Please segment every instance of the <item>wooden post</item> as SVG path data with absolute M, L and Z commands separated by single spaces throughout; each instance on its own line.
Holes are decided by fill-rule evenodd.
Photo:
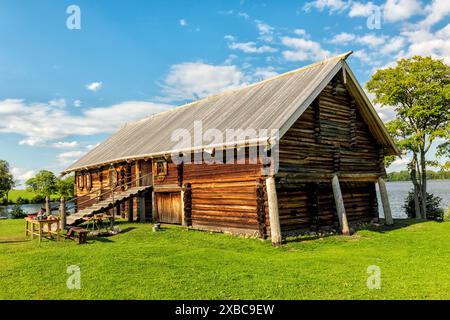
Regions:
M 38 237 L 39 243 L 41 243 L 43 234 L 43 224 L 44 223 L 40 222 L 38 224 Z
M 47 218 L 51 213 L 50 200 L 50 197 L 48 196 L 46 196 L 45 201 L 45 206 Z
M 143 223 L 145 223 L 146 218 L 145 215 L 145 198 L 141 195 L 138 194 L 136 197 L 137 205 L 136 204 L 137 210 L 137 218 L 138 222 Z M 136 187 L 138 187 L 142 185 L 141 176 L 141 168 L 142 162 L 138 160 L 137 159 L 135 168 L 136 182 Z
M 156 198 L 154 190 L 155 182 L 154 174 L 152 174 L 151 177 L 151 183 L 152 187 L 151 191 L 152 201 L 152 219 L 151 217 L 152 223 L 157 223 L 158 218 L 156 202 L 155 203 Z M 153 161 L 155 161 L 156 160 L 152 159 L 152 166 L 151 166 L 153 169 Z
M 141 223 L 145 223 L 146 221 L 146 217 L 145 202 L 145 198 L 142 193 L 138 197 L 139 201 L 139 205 L 140 221 Z
M 152 223 L 157 223 L 158 221 L 157 217 L 157 213 L 156 202 L 155 203 L 156 198 L 155 193 L 152 188 L 152 218 Z
M 136 187 L 142 186 L 141 185 L 141 179 L 140 181 L 141 175 L 140 166 L 141 162 L 138 160 L 136 160 L 135 169 L 135 173 Z
M 339 182 L 339 178 L 335 174 L 332 180 L 332 186 L 335 202 L 335 204 L 339 220 L 339 222 L 342 234 L 346 235 L 350 235 L 350 233 L 347 219 L 344 205 L 343 198 Z
M 182 222 L 182 226 L 187 226 L 185 212 L 185 205 L 184 201 L 185 193 L 185 186 L 183 186 L 181 190 L 181 212 Z
M 378 182 L 383 209 L 385 220 L 386 225 L 393 225 L 393 220 L 389 201 L 388 194 L 385 182 L 383 178 L 379 177 Z
M 266 186 L 268 199 L 269 213 L 270 222 L 271 238 L 272 244 L 275 246 L 280 246 L 282 242 L 279 214 L 278 207 L 278 203 L 276 189 L 275 181 L 273 176 L 268 176 L 266 179 Z
M 128 220 L 129 222 L 133 222 L 133 198 L 130 198 L 128 201 Z
M 65 229 L 66 227 L 66 215 L 65 200 L 64 196 L 62 196 L 60 202 L 60 217 L 61 229 Z

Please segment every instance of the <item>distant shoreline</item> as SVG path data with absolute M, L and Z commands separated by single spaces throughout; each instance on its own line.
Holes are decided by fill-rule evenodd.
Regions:
M 387 178 L 386 180 L 390 182 L 401 181 L 411 181 L 410 175 L 408 171 L 405 170 L 401 171 L 391 172 L 387 173 Z M 450 180 L 450 171 L 435 171 L 427 170 L 427 181 L 438 180 Z
M 8 203 L 6 203 L 6 197 L 0 199 L 0 206 L 12 205 L 19 204 L 39 204 L 45 202 L 45 198 L 39 196 L 35 193 L 31 191 L 28 191 L 24 189 L 16 189 L 10 191 L 8 199 Z M 54 202 L 59 201 L 60 195 L 56 194 L 51 196 L 51 201 Z

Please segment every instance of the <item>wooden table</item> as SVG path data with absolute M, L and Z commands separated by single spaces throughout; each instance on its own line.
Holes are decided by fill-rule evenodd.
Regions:
M 87 227 L 85 227 L 89 230 L 90 226 L 93 233 L 96 229 L 99 231 L 103 228 L 107 230 L 108 230 L 108 226 L 110 225 L 111 217 L 110 215 L 98 214 L 97 214 L 90 217 L 86 217 L 82 219 L 87 222 Z
M 25 218 L 26 226 L 25 231 L 25 235 L 27 238 L 30 233 L 32 239 L 34 239 L 34 236 L 37 235 L 39 239 L 39 242 L 41 242 L 44 235 L 47 238 L 52 238 L 55 234 L 58 241 L 60 238 L 60 218 L 34 220 L 33 218 L 29 218 Z M 56 229 L 54 232 L 52 229 L 52 224 L 56 224 Z M 47 226 L 47 231 L 43 230 L 45 225 Z M 37 227 L 37 232 L 35 231 L 35 227 Z

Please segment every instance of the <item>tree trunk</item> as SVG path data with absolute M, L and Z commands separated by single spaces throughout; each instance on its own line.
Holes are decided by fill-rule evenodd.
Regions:
M 427 195 L 426 197 L 427 186 L 427 182 L 426 165 L 425 152 L 422 148 L 420 151 L 420 160 L 422 175 L 421 174 L 422 182 L 422 193 L 422 209 L 423 219 L 427 219 L 426 207 L 426 203 Z
M 416 154 L 414 153 L 413 159 L 411 165 L 411 178 L 414 188 L 414 197 L 415 217 L 417 219 L 421 219 L 422 215 L 421 210 L 419 199 L 419 192 L 421 192 L 417 180 L 416 168 L 417 158 Z

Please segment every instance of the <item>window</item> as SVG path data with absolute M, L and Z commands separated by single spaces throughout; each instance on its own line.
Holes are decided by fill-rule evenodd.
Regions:
M 166 169 L 166 162 L 163 160 L 158 160 L 156 163 L 156 175 L 160 176 L 161 175 L 165 175 L 167 174 Z

